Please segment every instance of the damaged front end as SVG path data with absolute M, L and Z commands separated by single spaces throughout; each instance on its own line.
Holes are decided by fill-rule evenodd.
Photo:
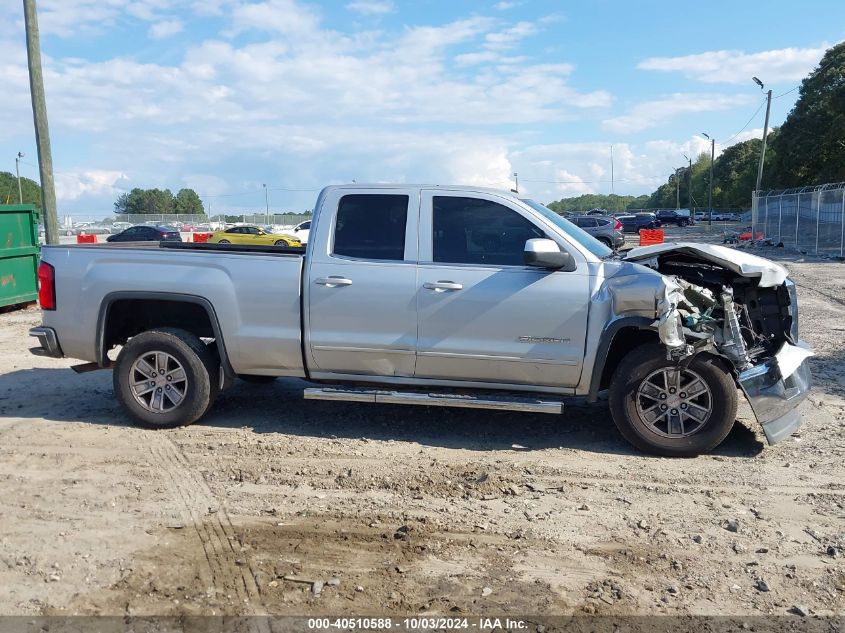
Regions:
M 663 285 L 655 294 L 657 319 L 652 325 L 666 349 L 668 359 L 681 363 L 698 353 L 709 352 L 727 359 L 733 368 L 736 381 L 748 400 L 771 445 L 792 434 L 801 424 L 797 406 L 806 396 L 812 382 L 807 360 L 813 353 L 798 337 L 798 314 L 795 287 L 784 267 L 768 260 L 721 246 L 689 243 L 664 244 L 632 249 L 625 257 L 626 262 L 635 262 L 659 272 L 663 278 Z

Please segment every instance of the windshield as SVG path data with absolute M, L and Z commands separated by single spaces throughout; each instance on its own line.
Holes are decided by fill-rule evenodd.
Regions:
M 604 258 L 613 254 L 613 250 L 596 239 L 588 233 L 560 215 L 541 204 L 531 199 L 521 199 L 521 201 L 529 206 L 551 222 L 569 237 L 591 252 L 594 255 L 599 258 Z

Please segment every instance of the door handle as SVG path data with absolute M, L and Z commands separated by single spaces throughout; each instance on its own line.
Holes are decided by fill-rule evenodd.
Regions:
M 436 282 L 428 282 L 424 283 L 424 288 L 436 291 L 436 292 L 455 291 L 463 289 L 463 285 L 455 282 L 443 280 L 440 280 Z
M 319 278 L 315 280 L 315 284 L 322 285 L 328 287 L 349 286 L 352 284 L 352 280 L 339 276 L 330 276 L 326 278 Z

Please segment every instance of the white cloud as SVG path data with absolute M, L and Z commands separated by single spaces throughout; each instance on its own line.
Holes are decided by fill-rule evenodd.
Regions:
M 154 23 L 148 30 L 148 37 L 155 39 L 161 39 L 170 37 L 182 31 L 184 27 L 182 22 L 178 20 L 168 20 Z
M 67 201 L 90 195 L 114 194 L 117 190 L 114 185 L 119 181 L 128 178 L 123 172 L 106 170 L 76 170 L 74 171 L 61 171 L 55 173 L 55 184 L 57 200 L 62 201 Z
M 827 47 L 822 46 L 815 48 L 787 48 L 751 53 L 738 50 L 723 50 L 676 57 L 655 57 L 646 59 L 637 65 L 638 69 L 668 72 L 682 72 L 685 76 L 708 83 L 750 84 L 752 76 L 756 76 L 765 82 L 773 83 L 803 79 L 821 59 Z
M 345 9 L 364 15 L 382 15 L 390 13 L 395 10 L 395 6 L 391 0 L 383 0 L 379 1 L 373 0 L 369 1 L 359 0 L 347 4 Z
M 650 101 L 642 102 L 632 107 L 627 114 L 607 119 L 602 122 L 602 128 L 606 131 L 623 134 L 631 134 L 655 127 L 666 122 L 669 118 L 682 114 L 702 112 L 722 111 L 736 106 L 749 103 L 750 97 L 743 95 L 676 93 L 664 98 Z
M 510 1 L 501 1 L 494 4 L 494 9 L 501 11 L 505 11 L 519 6 L 522 2 Z

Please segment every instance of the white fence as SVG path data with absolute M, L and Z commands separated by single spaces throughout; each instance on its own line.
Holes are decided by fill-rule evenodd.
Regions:
M 820 255 L 841 256 L 845 253 L 845 183 L 833 183 L 812 187 L 755 193 L 752 202 L 752 222 L 754 235 L 760 234 L 776 243 L 783 243 L 784 247 L 810 252 Z

